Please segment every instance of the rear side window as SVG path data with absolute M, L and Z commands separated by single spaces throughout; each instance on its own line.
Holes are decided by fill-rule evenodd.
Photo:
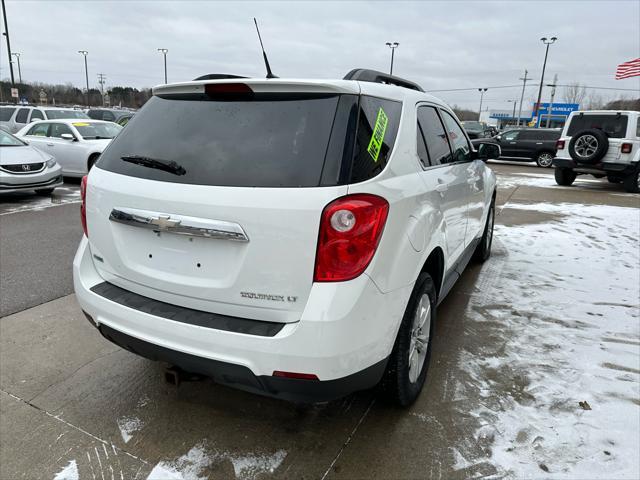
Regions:
M 427 148 L 431 165 L 437 165 L 451 162 L 451 152 L 444 127 L 436 110 L 434 107 L 423 106 L 418 108 L 418 118 L 419 126 L 422 132 Z
M 1 107 L 0 110 L 0 121 L 5 121 L 5 122 L 10 120 L 12 115 L 15 110 L 15 108 L 7 107 Z
M 91 119 L 102 120 L 103 118 L 103 111 L 99 110 L 91 110 L 87 112 L 87 114 Z
M 583 130 L 588 129 L 598 129 L 604 131 L 610 138 L 624 138 L 626 134 L 628 118 L 626 115 L 611 115 L 586 114 L 582 115 L 575 115 L 572 120 L 567 132 L 567 136 L 573 136 Z
M 45 120 L 44 114 L 40 110 L 36 109 L 33 109 L 31 113 L 31 121 L 36 120 Z
M 23 108 L 21 109 L 20 109 L 16 115 L 15 122 L 18 123 L 27 123 L 28 116 L 29 112 L 29 109 Z
M 440 110 L 445 124 L 453 154 L 453 161 L 457 162 L 462 161 L 470 161 L 470 152 L 471 150 L 469 144 L 465 135 L 455 119 L 446 111 Z
M 103 117 L 102 119 L 106 121 L 113 121 L 115 120 L 115 116 L 112 112 L 108 111 L 104 111 L 103 113 Z

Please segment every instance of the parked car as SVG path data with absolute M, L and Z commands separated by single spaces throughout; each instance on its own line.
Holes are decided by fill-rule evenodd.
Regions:
M 63 182 L 62 170 L 53 157 L 37 149 L 30 146 L 22 140 L 1 129 L 0 131 L 0 193 L 6 193 L 27 190 L 33 190 L 40 195 L 50 195 L 57 186 L 61 186 Z
M 116 123 L 121 126 L 124 127 L 128 124 L 131 119 L 132 117 L 133 119 L 133 114 L 132 114 L 128 116 L 124 116 L 118 119 Z
M 135 113 L 127 110 L 116 109 L 98 108 L 94 108 L 87 111 L 87 115 L 92 119 L 109 121 L 117 123 L 123 126 L 120 122 L 125 119 L 128 121 Z
M 486 138 L 490 138 L 492 135 L 492 130 L 488 125 L 483 122 L 475 121 L 465 121 L 461 123 L 470 139 Z
M 498 143 L 501 148 L 501 159 L 520 161 L 535 161 L 538 166 L 543 167 L 551 167 L 552 161 L 556 152 L 556 142 L 560 137 L 561 131 L 556 129 L 530 128 L 515 129 L 507 130 L 494 137 L 491 141 Z
M 592 111 L 574 111 L 569 116 L 557 144 L 557 156 L 553 161 L 556 182 L 560 185 L 567 186 L 571 185 L 578 175 L 589 174 L 597 178 L 606 178 L 613 183 L 622 183 L 626 191 L 632 193 L 640 193 L 640 111 L 620 111 L 594 110 Z
M 499 146 L 482 143 L 476 151 L 450 108 L 412 82 L 371 70 L 353 70 L 342 80 L 233 79 L 205 80 L 159 86 L 131 124 L 117 136 L 82 183 L 82 222 L 85 233 L 74 260 L 74 283 L 78 301 L 90 322 L 109 340 L 140 355 L 214 378 L 217 382 L 265 395 L 305 402 L 328 400 L 383 383 L 386 393 L 400 405 L 408 405 L 419 395 L 427 374 L 437 308 L 473 255 L 482 262 L 490 256 L 497 179 L 484 160 L 499 156 Z
M 0 127 L 10 133 L 15 133 L 29 123 L 39 120 L 66 119 L 85 119 L 89 118 L 84 112 L 70 108 L 45 107 L 23 106 L 2 106 L 0 109 Z
M 90 120 L 58 120 L 33 122 L 17 133 L 18 137 L 25 139 L 33 146 L 53 156 L 61 166 L 65 176 L 80 177 L 86 174 L 109 143 L 123 128 L 112 122 L 107 122 L 88 119 Z

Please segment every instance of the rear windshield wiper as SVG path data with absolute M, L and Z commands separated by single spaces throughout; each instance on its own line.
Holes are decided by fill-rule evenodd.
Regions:
M 158 169 L 177 175 L 186 175 L 186 170 L 181 165 L 174 161 L 170 161 L 155 159 L 149 157 L 133 155 L 128 156 L 122 156 L 121 158 L 123 161 L 150 168 Z

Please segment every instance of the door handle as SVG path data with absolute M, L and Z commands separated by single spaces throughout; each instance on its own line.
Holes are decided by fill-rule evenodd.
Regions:
M 447 185 L 443 183 L 439 183 L 436 187 L 435 190 L 440 193 L 443 193 L 447 191 L 448 190 L 448 186 Z
M 508 142 L 512 145 L 515 145 L 517 143 L 515 142 Z
M 536 142 L 536 145 L 541 145 L 544 143 L 542 142 Z
M 48 143 L 45 145 L 52 147 L 55 145 L 52 143 Z

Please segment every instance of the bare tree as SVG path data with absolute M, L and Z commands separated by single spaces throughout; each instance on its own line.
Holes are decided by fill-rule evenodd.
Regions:
M 602 95 L 595 91 L 591 91 L 588 96 L 586 100 L 586 104 L 584 109 L 591 110 L 595 110 L 602 109 L 606 103 L 606 102 Z
M 563 96 L 565 103 L 580 104 L 585 100 L 587 94 L 586 88 L 578 82 L 572 82 L 564 88 Z

